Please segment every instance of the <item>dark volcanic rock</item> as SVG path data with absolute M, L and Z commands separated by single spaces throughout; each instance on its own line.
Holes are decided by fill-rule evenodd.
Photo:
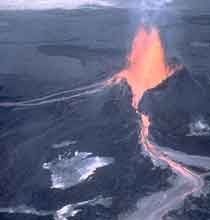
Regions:
M 209 208 L 210 200 L 210 194 L 209 194 L 205 196 L 204 195 L 199 198 L 195 198 L 191 197 L 185 200 L 182 208 L 178 210 L 170 212 L 165 218 L 165 220 L 169 219 L 172 220 L 206 220 L 210 219 L 210 206 Z
M 210 136 L 198 136 L 200 135 L 189 136 L 190 124 L 201 117 L 205 119 L 208 124 L 210 124 L 210 100 L 209 96 L 210 92 L 210 85 L 208 79 L 204 77 L 194 76 L 189 73 L 185 68 L 175 74 L 155 88 L 146 92 L 141 102 L 140 109 L 144 112 L 149 115 L 152 121 L 151 131 L 154 138 L 159 144 L 179 150 L 194 154 L 210 155 Z

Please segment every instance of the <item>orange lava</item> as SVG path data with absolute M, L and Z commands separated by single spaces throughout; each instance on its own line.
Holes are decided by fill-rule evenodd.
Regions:
M 165 60 L 165 56 L 164 49 L 161 42 L 159 32 L 157 29 L 153 28 L 151 30 L 147 30 L 142 28 L 137 34 L 134 40 L 131 53 L 128 59 L 128 67 L 119 73 L 114 79 L 118 81 L 124 79 L 125 79 L 129 85 L 132 91 L 133 97 L 132 104 L 135 109 L 137 109 L 140 100 L 146 90 L 156 87 L 159 84 L 164 80 L 170 76 L 173 71 L 166 65 Z
M 141 141 L 147 151 L 152 157 L 157 158 L 158 158 L 166 163 L 170 167 L 175 171 L 183 176 L 184 176 L 190 179 L 194 177 L 194 175 L 191 171 L 187 169 L 183 166 L 182 165 L 175 162 L 166 156 L 156 148 L 156 146 L 148 140 L 149 134 L 149 128 L 150 124 L 149 117 L 143 114 L 141 114 L 142 123 L 142 127 L 141 136 L 140 134 Z

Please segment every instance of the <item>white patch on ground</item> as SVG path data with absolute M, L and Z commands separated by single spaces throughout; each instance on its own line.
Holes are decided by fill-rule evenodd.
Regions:
M 61 143 L 55 144 L 52 145 L 52 148 L 56 149 L 60 148 L 69 147 L 73 145 L 77 144 L 77 141 L 62 141 Z
M 210 134 L 210 127 L 207 122 L 203 119 L 201 119 L 203 118 L 199 119 L 194 122 L 190 123 L 189 128 L 189 134 L 188 132 L 187 136 L 209 136 Z
M 107 208 L 109 208 L 112 204 L 112 199 L 111 197 L 105 198 L 101 196 L 99 196 L 91 200 L 85 201 L 78 203 L 74 204 L 70 204 L 65 206 L 56 212 L 55 216 L 54 214 L 55 220 L 68 220 L 69 217 L 73 217 L 74 216 L 81 211 L 80 208 L 81 207 L 85 205 L 89 205 L 93 206 L 97 205 L 101 205 Z
M 19 214 L 29 214 L 39 216 L 46 216 L 54 214 L 54 212 L 52 211 L 39 211 L 34 208 L 26 206 L 27 205 L 23 205 L 15 207 L 4 208 L 0 208 L 0 213 Z
M 74 156 L 70 158 L 66 157 L 59 156 L 59 158 L 51 162 L 43 164 L 43 168 L 49 170 L 51 173 L 51 180 L 52 184 L 51 188 L 60 189 L 64 190 L 71 187 L 76 185 L 86 180 L 94 174 L 98 168 L 101 168 L 111 164 L 114 162 L 114 159 L 109 157 L 102 157 L 94 156 L 90 153 L 82 152 L 76 152 Z

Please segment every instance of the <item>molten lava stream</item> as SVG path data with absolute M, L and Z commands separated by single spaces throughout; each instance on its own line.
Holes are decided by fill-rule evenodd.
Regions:
M 112 82 L 120 82 L 122 79 L 126 80 L 131 89 L 133 95 L 132 104 L 133 108 L 141 115 L 142 126 L 142 130 L 139 137 L 145 151 L 149 154 L 153 161 L 162 161 L 176 173 L 180 180 L 177 186 L 165 192 L 165 198 L 161 202 L 157 201 L 159 205 L 150 211 L 151 207 L 148 207 L 149 213 L 148 211 L 144 217 L 139 213 L 144 219 L 155 220 L 160 219 L 171 210 L 176 207 L 177 204 L 181 202 L 189 195 L 195 192 L 200 191 L 204 184 L 204 182 L 202 178 L 182 165 L 172 160 L 167 156 L 149 140 L 149 131 L 150 121 L 149 117 L 139 112 L 138 107 L 140 101 L 145 91 L 155 87 L 174 73 L 178 69 L 170 69 L 165 62 L 165 53 L 160 38 L 159 32 L 155 27 L 149 30 L 141 29 L 134 40 L 131 53 L 128 60 L 128 67 L 115 76 L 112 80 Z

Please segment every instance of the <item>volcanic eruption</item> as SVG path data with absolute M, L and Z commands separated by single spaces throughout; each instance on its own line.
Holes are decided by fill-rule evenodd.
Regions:
M 85 96 L 97 93 L 110 86 L 119 83 L 123 80 L 126 81 L 132 92 L 132 106 L 135 110 L 138 116 L 140 115 L 139 123 L 141 128 L 139 135 L 139 141 L 142 145 L 142 149 L 153 161 L 161 162 L 171 169 L 176 174 L 177 180 L 176 185 L 173 186 L 168 190 L 164 192 L 164 196 L 160 193 L 160 197 L 150 197 L 152 203 L 148 202 L 148 207 L 144 207 L 144 211 L 140 210 L 136 217 L 129 216 L 129 220 L 135 220 L 140 218 L 146 220 L 159 220 L 173 209 L 188 196 L 196 192 L 200 192 L 204 185 L 203 177 L 190 170 L 182 164 L 177 162 L 169 156 L 167 154 L 165 150 L 157 145 L 151 136 L 150 131 L 151 119 L 145 114 L 139 111 L 139 105 L 144 93 L 148 90 L 154 88 L 179 70 L 183 66 L 177 65 L 172 66 L 167 65 L 165 53 L 161 40 L 159 30 L 156 28 L 149 28 L 141 27 L 134 40 L 130 54 L 128 57 L 128 63 L 125 69 L 115 75 L 111 79 L 101 82 L 95 83 L 91 85 L 64 91 L 52 93 L 45 96 L 25 101 L 5 102 L 1 102 L 0 106 L 5 108 L 18 107 L 21 109 L 26 109 L 34 107 L 39 107 L 43 105 L 48 105 L 54 103 L 68 101 Z M 44 213 L 46 215 L 58 213 L 56 211 Z M 43 212 L 36 212 L 36 215 L 43 215 Z M 7 211 L 4 208 L 1 212 Z
M 139 135 L 139 140 L 143 146 L 143 150 L 151 157 L 153 161 L 160 161 L 167 165 L 180 179 L 179 184 L 170 190 L 165 192 L 165 197 L 151 213 L 147 213 L 146 219 L 151 220 L 156 220 L 161 219 L 178 204 L 184 200 L 188 196 L 195 192 L 199 192 L 204 185 L 203 179 L 198 175 L 181 164 L 178 163 L 166 156 L 163 150 L 157 147 L 158 146 L 149 139 L 151 139 L 149 131 L 150 125 L 150 118 L 146 115 L 138 111 L 138 107 L 141 99 L 145 91 L 154 88 L 160 84 L 183 66 L 176 65 L 172 68 L 167 65 L 164 48 L 162 44 L 159 32 L 157 28 L 146 29 L 143 26 L 137 34 L 134 40 L 131 52 L 128 58 L 128 66 L 118 74 L 113 77 L 112 82 L 119 82 L 124 79 L 128 84 L 131 90 L 133 96 L 132 101 L 132 105 L 141 118 L 141 131 Z
M 164 49 L 161 42 L 159 33 L 157 29 L 153 28 L 150 30 L 146 30 L 145 28 L 141 28 L 141 29 L 137 34 L 134 40 L 131 53 L 128 58 L 128 67 L 116 76 L 115 76 L 117 80 L 125 79 L 130 87 L 132 91 L 133 96 L 132 105 L 137 110 L 139 102 L 143 95 L 146 90 L 153 88 L 169 77 L 173 71 L 167 66 L 165 62 L 165 58 Z

